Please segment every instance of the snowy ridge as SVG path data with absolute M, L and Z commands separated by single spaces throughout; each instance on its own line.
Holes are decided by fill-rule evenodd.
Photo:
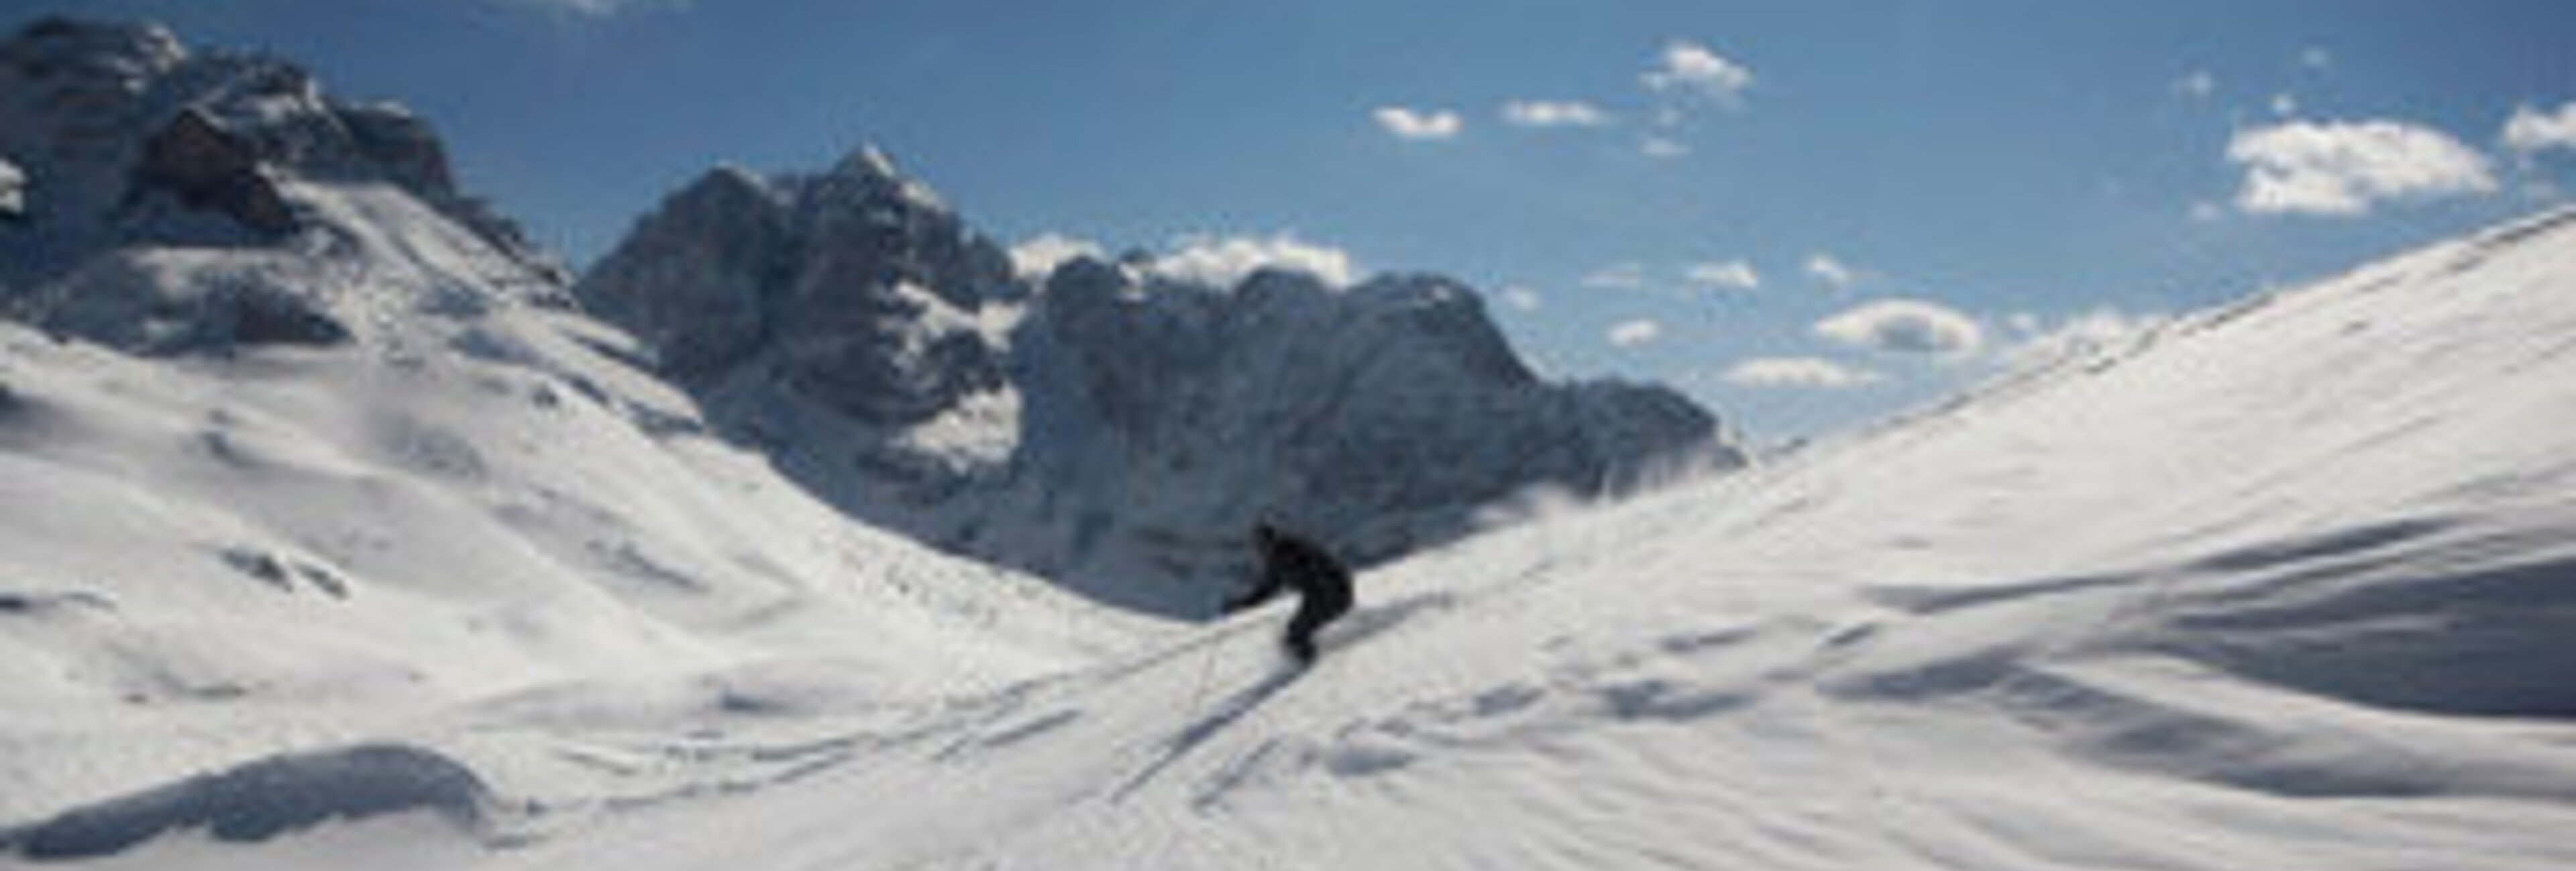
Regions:
M 279 59 L 192 50 L 159 26 L 45 19 L 0 42 L 0 158 L 12 164 L 13 220 L 0 221 L 0 313 L 57 331 L 153 354 L 221 353 L 240 345 L 335 343 L 365 337 L 381 322 L 413 313 L 451 314 L 496 304 L 563 299 L 566 274 L 522 239 L 517 228 L 453 185 L 442 146 L 424 122 L 395 105 L 352 103 L 327 95 L 309 74 Z
M 566 278 L 448 184 L 436 140 L 399 110 L 338 102 L 283 62 L 189 51 L 163 29 L 46 20 L 0 44 L 0 149 L 27 170 L 28 215 L 0 224 L 0 271 L 8 272 L 0 332 L 0 781 L 0 838 L 29 853 L 87 854 L 190 826 L 258 838 L 343 816 L 423 806 L 483 832 L 502 831 L 510 808 L 466 805 L 506 794 L 520 810 L 570 788 L 585 798 L 546 817 L 569 820 L 620 794 L 589 779 L 548 775 L 532 786 L 518 772 L 597 771 L 563 762 L 549 716 L 610 725 L 769 717 L 1000 687 L 1125 645 L 1137 622 L 1085 608 L 1038 579 L 939 555 L 898 536 L 860 527 L 779 477 L 762 458 L 714 440 L 691 399 L 637 367 L 633 338 L 566 309 Z M 766 750 L 746 771 L 780 765 Z

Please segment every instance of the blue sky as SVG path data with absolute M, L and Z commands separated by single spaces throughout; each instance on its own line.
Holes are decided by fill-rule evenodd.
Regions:
M 1985 376 L 2066 328 L 2100 335 L 2555 204 L 2576 160 L 2576 3 L 2553 2 L 2071 2 L 2067 0 L 1751 3 L 1609 0 L 1001 2 L 997 0 L 224 0 L 4 1 L 8 26 L 50 11 L 166 20 L 194 45 L 274 50 L 316 69 L 340 96 L 406 102 L 440 125 L 464 179 L 577 263 L 597 256 L 664 193 L 721 160 L 768 171 L 821 167 L 862 142 L 877 142 L 1005 243 L 1053 234 L 1117 250 L 1190 248 L 1219 262 L 1275 254 L 1346 258 L 1359 270 L 1443 271 L 1478 285 L 1523 352 L 1552 374 L 1656 379 L 1684 388 L 1760 438 L 1816 432 L 1915 404 Z

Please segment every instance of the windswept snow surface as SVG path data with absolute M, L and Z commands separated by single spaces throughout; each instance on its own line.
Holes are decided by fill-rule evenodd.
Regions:
M 313 828 L 246 847 L 181 833 L 94 862 L 110 868 L 965 868 L 2564 869 L 2576 863 L 2576 584 L 2576 237 L 2576 222 L 2559 215 L 2432 247 L 2336 279 L 2167 324 L 2120 347 L 2093 349 L 1947 405 L 1741 473 L 1610 507 L 1560 511 L 1365 575 L 1361 611 L 1326 633 L 1327 658 L 1302 676 L 1278 670 L 1275 610 L 1165 636 L 1146 649 L 989 692 L 912 699 L 848 691 L 830 670 L 766 674 L 734 704 L 705 705 L 699 683 L 612 695 L 579 688 L 433 711 L 403 727 L 482 772 L 488 811 L 459 825 L 416 813 Z M 74 627 L 97 606 L 51 599 L 18 609 Z M 169 745 L 100 742 L 65 748 L 105 763 Z
M 661 778 L 653 754 L 689 752 L 690 770 L 747 782 L 786 777 L 846 747 L 742 745 L 720 738 L 729 720 L 772 720 L 997 688 L 1080 664 L 1129 644 L 1141 623 L 1098 612 L 1041 580 L 948 557 L 896 536 L 853 525 L 747 453 L 710 436 L 687 399 L 623 363 L 625 336 L 565 311 L 508 305 L 438 317 L 406 313 L 369 322 L 362 341 L 324 348 L 242 348 L 224 356 L 144 360 L 0 321 L 0 784 L 0 845 L 51 858 L 111 851 L 174 829 L 253 841 L 333 819 L 425 809 L 489 838 L 528 831 L 715 782 Z M 630 728 L 670 737 L 635 754 L 573 738 Z

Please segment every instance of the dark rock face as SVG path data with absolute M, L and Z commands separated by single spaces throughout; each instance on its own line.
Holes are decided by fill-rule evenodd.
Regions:
M 1259 271 L 1230 289 L 1153 279 L 1149 262 L 1068 261 L 1035 289 L 1012 278 L 1005 255 L 871 149 L 818 176 L 761 177 L 721 168 L 670 197 L 576 288 L 583 305 L 645 338 L 664 373 L 697 392 L 720 430 L 759 447 L 813 491 L 854 514 L 968 555 L 1032 570 L 1110 602 L 1174 614 L 1199 614 L 1248 567 L 1243 531 L 1264 517 L 1320 537 L 1361 564 L 1389 558 L 1470 532 L 1481 508 L 1537 485 L 1592 495 L 1637 485 L 1662 465 L 1741 463 L 1706 412 L 1667 389 L 1611 384 L 1547 385 L 1521 363 L 1469 287 L 1435 276 L 1387 276 L 1344 290 L 1297 271 Z
M 717 170 L 668 199 L 660 209 L 637 224 L 623 246 L 593 267 L 579 292 L 584 306 L 626 326 L 657 351 L 662 371 L 682 381 L 696 382 L 744 362 L 770 334 L 773 312 L 793 271 L 787 209 L 761 180 L 733 170 Z M 649 257 L 627 251 L 657 252 Z
M 188 207 L 219 212 L 252 230 L 271 236 L 283 236 L 300 228 L 294 211 L 265 167 L 253 143 L 220 128 L 204 112 L 186 108 L 145 144 L 134 182 L 137 192 L 161 188 L 175 195 Z
M 575 294 L 593 311 L 629 327 L 655 346 L 663 372 L 683 383 L 706 384 L 758 358 L 796 395 L 871 425 L 900 425 L 924 422 L 970 394 L 1000 387 L 1003 355 L 989 337 L 965 324 L 981 315 L 986 300 L 1012 284 L 1007 257 L 996 245 L 970 232 L 923 187 L 900 176 L 881 154 L 863 150 L 826 174 L 765 180 L 731 168 L 713 171 L 666 201 L 580 283 Z
M 1393 274 L 1338 292 L 1303 274 L 1265 270 L 1231 290 L 1154 284 L 1097 263 L 1075 263 L 1056 273 L 1025 330 L 1046 330 L 1061 367 L 1084 374 L 1077 397 L 1130 448 L 1117 462 L 1161 478 L 1239 493 L 1240 502 L 1209 508 L 1219 528 L 1246 527 L 1261 516 L 1328 532 L 1347 553 L 1365 562 L 1386 558 L 1465 532 L 1473 509 L 1540 484 L 1588 494 L 1633 486 L 1657 463 L 1688 456 L 1727 464 L 1741 459 L 1716 442 L 1715 419 L 1676 393 L 1658 388 L 1604 384 L 1557 386 L 1543 383 L 1518 361 L 1470 288 L 1437 276 Z M 1259 474 L 1229 482 L 1231 462 L 1257 456 Z

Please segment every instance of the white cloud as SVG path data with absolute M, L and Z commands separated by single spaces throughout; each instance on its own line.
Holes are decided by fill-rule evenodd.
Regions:
M 2007 322 L 2016 335 L 2009 346 L 2000 352 L 2004 365 L 2020 367 L 2056 361 L 2125 343 L 2169 321 L 2170 317 L 2160 313 L 2133 313 L 2107 307 L 2100 307 L 2054 322 L 2030 313 L 2016 313 Z
M 1649 319 L 1635 319 L 1622 322 L 1611 327 L 1606 334 L 1607 340 L 1613 345 L 1624 348 L 1635 347 L 1653 342 L 1661 337 L 1663 329 L 1659 322 Z
M 1961 358 L 1974 355 L 1984 346 L 1984 332 L 1976 320 L 1956 310 L 1930 301 L 1903 298 L 1872 301 L 1832 316 L 1814 325 L 1816 334 L 1841 343 L 1888 353 Z
M 1231 286 L 1264 267 L 1306 272 L 1335 287 L 1350 285 L 1358 271 L 1353 258 L 1338 248 L 1310 243 L 1284 232 L 1267 237 L 1195 235 L 1181 237 L 1148 268 L 1151 273 L 1164 278 L 1222 287 Z
M 2189 207 L 2187 213 L 2191 220 L 2198 223 L 2213 223 L 2223 219 L 2226 213 L 2224 207 L 2214 201 L 2200 200 L 2192 203 Z
M 1454 138 L 1462 131 L 1463 121 L 1454 111 L 1432 109 L 1417 109 L 1399 106 L 1382 106 L 1373 111 L 1373 117 L 1381 127 L 1398 138 L 1409 141 L 1436 141 Z
M 2380 202 L 2487 193 L 2498 187 L 2485 157 L 2439 130 L 2395 121 L 2371 120 L 2358 122 L 2319 122 L 2297 121 L 2239 131 L 2228 144 L 2227 160 L 2245 167 L 2246 173 L 2236 206 L 2249 213 L 2361 216 Z
M 1577 100 L 1514 100 L 1504 104 L 1501 114 L 1505 122 L 1516 126 L 1536 128 L 1581 127 L 1604 127 L 1614 122 L 1609 113 L 1590 103 Z
M 2576 102 L 2570 102 L 2553 111 L 2539 111 L 2526 106 L 2518 106 L 2507 122 L 2501 134 L 2506 148 L 2525 155 L 2549 149 L 2576 150 Z
M 2332 68 L 2334 60 L 2332 55 L 2326 48 L 2311 46 L 2302 50 L 2299 55 L 2300 66 L 2313 70 L 2323 71 Z
M 1850 389 L 1882 381 L 1878 372 L 1818 357 L 1771 357 L 1746 359 L 1737 363 L 1722 374 L 1722 379 L 1732 385 L 1759 388 Z
M 1667 160 L 1686 156 L 1689 152 L 1688 147 L 1677 141 L 1666 137 L 1650 136 L 1641 141 L 1640 153 L 1649 158 Z
M 1806 273 L 1816 281 L 1836 290 L 1846 289 L 1856 283 L 1860 277 L 1859 271 L 1830 254 L 1819 252 L 1810 254 L 1804 265 Z
M 1757 289 L 1761 283 L 1759 275 L 1749 262 L 1740 259 L 1720 262 L 1704 262 L 1691 265 L 1685 271 L 1686 279 L 1695 285 L 1726 290 L 1748 290 Z
M 2213 73 L 2206 70 L 2197 70 L 2177 80 L 2173 87 L 2177 93 L 2196 99 L 2205 99 L 2210 97 L 2216 92 L 2217 80 Z
M 1634 262 L 1622 262 L 1603 267 L 1581 278 L 1578 283 L 1587 288 L 1617 290 L 1639 290 L 1645 288 L 1647 283 L 1642 266 Z
M 1687 40 L 1676 40 L 1667 44 L 1650 69 L 1640 77 L 1647 89 L 1661 93 L 1696 96 L 1725 105 L 1733 105 L 1753 82 L 1754 74 L 1746 67 L 1720 55 L 1705 45 Z
M 1501 289 L 1499 295 L 1504 304 L 1517 311 L 1526 312 L 1536 311 L 1543 306 L 1544 299 L 1538 292 L 1525 286 L 1511 285 Z
M 2299 107 L 2296 97 L 2288 93 L 2276 93 L 2270 98 L 2269 109 L 2274 116 L 2286 118 L 2296 115 Z
M 1051 274 L 1058 265 L 1078 257 L 1104 257 L 1104 250 L 1094 242 L 1049 232 L 1022 241 L 1011 248 L 1008 253 L 1016 273 L 1027 279 L 1042 279 Z

